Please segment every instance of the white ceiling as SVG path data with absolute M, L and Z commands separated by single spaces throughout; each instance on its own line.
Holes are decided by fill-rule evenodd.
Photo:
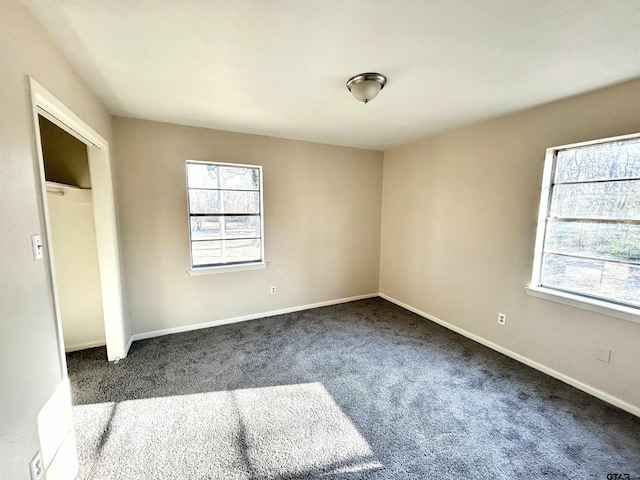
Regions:
M 113 114 L 131 117 L 334 144 L 383 149 L 457 127 L 640 76 L 640 0 L 424 0 L 420 1 L 362 0 L 24 0 Z M 367 106 L 354 100 L 344 85 L 349 76 L 367 71 L 385 73 L 389 81 L 378 97 Z

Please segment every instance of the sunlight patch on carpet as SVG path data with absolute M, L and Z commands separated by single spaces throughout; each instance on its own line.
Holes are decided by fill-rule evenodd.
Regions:
M 182 478 L 223 478 L 236 479 L 261 478 L 272 479 L 310 474 L 325 475 L 383 468 L 370 445 L 320 382 L 301 384 L 216 392 L 75 406 L 73 412 L 81 468 L 79 478 Z

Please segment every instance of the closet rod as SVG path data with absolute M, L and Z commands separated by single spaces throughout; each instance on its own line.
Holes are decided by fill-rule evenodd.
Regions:
M 65 194 L 65 192 L 61 190 L 55 189 L 51 189 L 47 188 L 47 193 L 57 196 L 64 196 Z

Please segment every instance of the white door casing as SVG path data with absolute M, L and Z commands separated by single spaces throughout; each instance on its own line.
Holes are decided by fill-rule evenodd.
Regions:
M 92 192 L 103 308 L 108 361 L 113 361 L 126 357 L 129 343 L 125 339 L 124 313 L 122 296 L 115 208 L 109 146 L 108 142 L 36 81 L 30 77 L 34 124 L 35 128 L 45 226 L 46 251 L 56 317 L 62 375 L 66 377 L 66 362 L 62 331 L 58 292 L 56 287 L 50 223 L 46 191 L 43 156 L 38 121 L 39 114 L 44 116 L 87 145 L 90 175 L 92 180 Z

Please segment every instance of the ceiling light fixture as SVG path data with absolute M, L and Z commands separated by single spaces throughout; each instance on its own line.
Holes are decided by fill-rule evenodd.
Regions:
M 387 79 L 385 75 L 378 73 L 363 73 L 351 77 L 346 83 L 347 88 L 358 101 L 362 101 L 366 104 L 378 95 L 387 82 Z

